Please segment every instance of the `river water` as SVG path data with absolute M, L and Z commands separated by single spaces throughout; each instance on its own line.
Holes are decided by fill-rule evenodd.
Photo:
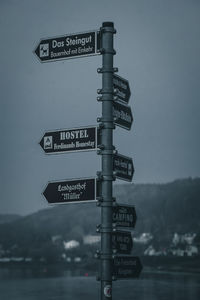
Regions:
M 44 267 L 39 270 L 37 269 L 9 269 L 5 268 L 0 268 L 0 300 L 87 300 L 100 299 L 100 283 L 96 281 L 96 277 L 92 274 L 81 271 L 61 271 L 52 269 L 48 269 Z M 144 270 L 139 279 L 129 280 L 118 280 L 113 283 L 113 300 L 130 300 L 134 299 L 141 300 L 200 300 L 200 274 L 187 273 L 169 272 L 160 271 L 152 272 Z

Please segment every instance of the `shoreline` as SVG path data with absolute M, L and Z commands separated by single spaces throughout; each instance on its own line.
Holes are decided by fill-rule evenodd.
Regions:
M 140 256 L 141 261 L 143 266 L 143 271 L 141 271 L 145 273 L 160 272 L 169 272 L 190 273 L 200 273 L 200 257 L 162 257 L 154 256 L 150 257 L 144 256 Z M 75 271 L 79 270 L 84 272 L 88 272 L 97 273 L 98 269 L 99 263 L 94 261 L 92 258 L 88 261 L 76 262 L 45 262 L 35 261 L 27 262 L 23 261 L 17 262 L 19 261 L 0 262 L 0 269 L 19 269 L 23 270 L 27 269 L 31 269 L 36 271 L 42 269 L 47 269 L 57 271 Z

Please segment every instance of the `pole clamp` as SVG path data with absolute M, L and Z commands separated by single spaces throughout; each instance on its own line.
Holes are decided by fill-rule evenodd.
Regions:
M 97 118 L 97 122 L 101 122 L 98 127 L 100 130 L 103 129 L 115 129 L 116 127 L 114 123 L 113 125 L 113 121 L 110 119 Z
M 98 146 L 97 144 L 97 148 L 101 149 L 99 150 L 104 150 L 105 149 L 105 145 L 103 144 L 99 144 Z
M 113 155 L 113 150 L 107 150 L 103 149 L 101 152 L 101 155 Z
M 115 55 L 116 53 L 117 52 L 113 49 L 110 49 L 100 48 L 99 51 L 101 54 L 110 54 Z
M 100 32 L 101 34 L 107 32 L 109 32 L 113 34 L 116 34 L 116 29 L 115 29 L 112 27 L 100 27 Z
M 105 72 L 109 73 L 113 73 L 118 72 L 118 68 L 105 68 L 101 67 L 103 68 L 98 68 L 97 71 L 97 73 L 107 73 Z
M 97 179 L 98 181 L 102 181 L 103 180 L 103 176 L 101 171 L 97 171 L 96 173 L 97 175 Z
M 97 89 L 97 93 L 100 94 L 109 94 L 116 95 L 116 91 L 112 89 L 111 90 L 107 89 Z
M 100 250 L 96 250 L 95 255 L 94 253 L 94 258 L 99 259 L 101 254 Z
M 114 255 L 112 254 L 102 254 L 101 252 L 100 257 L 100 259 L 103 260 L 110 260 L 114 259 Z
M 114 259 L 114 255 L 112 254 L 108 254 L 104 253 L 104 255 L 100 250 L 96 250 L 96 252 L 94 256 L 95 258 L 102 259 Z
M 104 123 L 102 123 L 101 121 L 102 121 L 102 118 L 97 118 L 97 122 L 100 122 L 101 122 L 101 123 L 99 124 L 98 129 L 102 130 L 101 129 L 105 128 Z
M 101 196 L 102 197 L 97 197 L 96 200 L 97 200 L 97 204 L 95 204 L 99 207 L 113 207 L 113 203 L 115 207 L 116 203 L 115 205 L 116 201 L 116 199 L 117 198 L 113 197 L 110 199 L 111 198 L 106 198 Z M 113 227 L 114 229 L 114 226 Z
M 104 123 L 104 128 L 107 129 L 115 129 L 116 128 L 115 124 L 112 123 L 114 122 L 105 121 L 103 121 L 108 123 Z
M 112 175 L 103 175 L 103 180 L 110 181 L 115 181 L 116 180 L 116 176 Z
M 112 223 L 110 227 L 102 226 L 102 224 L 97 224 L 96 227 L 96 232 L 99 233 L 109 233 L 113 234 L 112 233 L 117 231 L 117 227 L 115 223 L 114 224 Z M 105 203 L 104 201 L 104 205 L 102 202 L 103 205 L 101 206 L 106 207 Z M 107 207 L 108 207 L 112 206 L 112 203 L 110 203 L 111 205 L 107 205 Z
M 98 102 L 109 101 L 114 101 L 114 99 L 112 97 L 107 99 L 104 99 L 106 98 L 102 96 L 98 96 L 97 99 Z M 115 95 L 114 97 L 116 97 Z M 110 93 L 110 95 L 111 95 L 111 94 Z
M 96 280 L 99 281 L 112 281 L 110 280 L 115 281 L 117 280 L 117 277 L 116 276 L 112 276 L 112 278 L 111 279 L 106 277 L 105 278 L 101 277 L 98 273 L 96 276 Z

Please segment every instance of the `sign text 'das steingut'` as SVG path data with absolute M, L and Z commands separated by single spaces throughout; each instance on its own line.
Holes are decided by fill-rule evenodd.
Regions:
M 136 214 L 135 207 L 130 205 L 122 205 L 117 204 L 112 207 L 112 222 L 118 227 L 123 227 L 134 228 L 136 223 L 137 218 Z
M 43 193 L 45 197 L 49 204 L 59 204 L 76 203 L 87 202 L 96 201 L 96 179 L 94 178 L 84 178 L 80 179 L 76 179 L 61 181 L 53 181 L 48 183 Z
M 95 150 L 97 149 L 98 140 L 97 127 L 78 127 L 80 128 L 66 129 L 59 130 L 46 132 L 42 138 L 40 142 L 40 145 L 45 152 L 45 153 L 49 154 L 53 154 L 71 152 L 73 152 Z
M 99 49 L 99 35 L 98 31 L 90 31 L 74 34 L 70 34 L 62 36 L 50 38 L 42 39 L 35 50 L 35 54 L 37 55 L 41 62 L 46 62 L 59 60 L 80 57 L 87 56 L 96 55 L 100 54 Z

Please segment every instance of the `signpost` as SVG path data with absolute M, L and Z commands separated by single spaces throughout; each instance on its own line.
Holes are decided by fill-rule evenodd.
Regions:
M 133 119 L 133 118 L 130 106 L 124 105 L 118 102 L 113 102 L 113 111 L 114 123 L 119 126 L 128 130 L 130 130 L 132 125 Z
M 139 257 L 129 256 L 117 256 L 114 258 L 113 265 L 113 275 L 117 277 L 117 279 L 128 279 L 140 277 L 139 276 L 142 270 L 142 265 L 140 261 Z
M 39 43 L 35 50 L 35 53 L 41 62 L 46 62 L 59 60 L 73 58 L 95 55 L 100 54 L 99 49 L 99 35 L 98 31 L 90 31 L 74 34 L 70 34 L 62 36 L 50 38 L 42 39 Z
M 118 254 L 130 254 L 131 250 L 132 250 L 133 244 L 131 233 L 127 231 L 117 231 L 112 233 L 112 245 L 113 249 L 117 251 Z
M 118 96 L 119 100 L 127 104 L 128 104 L 130 97 L 131 93 L 129 85 L 129 82 L 125 79 L 115 74 L 113 76 L 113 85 L 116 90 L 117 88 L 117 92 L 116 95 Z
M 113 22 L 104 22 L 99 31 L 89 31 L 80 33 L 70 34 L 58 37 L 41 39 L 34 52 L 41 62 L 51 62 L 59 60 L 75 58 L 102 54 L 102 68 L 98 68 L 97 71 L 102 74 L 102 88 L 98 89 L 98 93 L 103 95 L 96 99 L 102 101 L 102 116 L 96 120 L 100 122 L 99 127 L 93 126 L 75 128 L 51 131 L 46 132 L 41 139 L 39 143 L 46 154 L 53 154 L 86 151 L 100 149 L 98 152 L 102 157 L 101 161 L 102 169 L 98 174 L 98 179 L 92 178 L 71 179 L 62 181 L 53 181 L 48 183 L 43 193 L 49 204 L 61 204 L 91 202 L 98 200 L 98 204 L 101 208 L 101 223 L 98 230 L 101 234 L 101 248 L 97 255 L 100 259 L 101 300 L 112 300 L 112 285 L 113 277 L 120 279 L 125 279 L 138 277 L 142 269 L 141 263 L 138 257 L 130 256 L 116 256 L 113 260 L 113 252 L 120 254 L 130 254 L 133 246 L 132 236 L 130 232 L 119 230 L 113 232 L 114 227 L 123 227 L 131 229 L 135 227 L 137 217 L 134 206 L 128 205 L 114 205 L 113 198 L 113 182 L 116 177 L 123 180 L 132 181 L 134 170 L 133 162 L 131 158 L 116 153 L 113 143 L 113 131 L 115 128 L 115 124 L 130 131 L 133 121 L 133 116 L 130 107 L 127 105 L 131 94 L 128 80 L 114 74 L 118 69 L 113 67 L 113 56 L 116 52 L 113 48 L 113 36 L 116 32 Z M 99 136 L 101 136 L 101 142 L 99 143 Z
M 93 150 L 97 150 L 98 138 L 97 131 L 97 127 L 78 127 L 80 128 L 66 129 L 59 130 L 46 132 L 39 143 L 43 150 L 48 154 L 53 154 L 71 152 L 76 152 Z
M 44 191 L 43 194 L 47 200 L 50 204 L 69 203 L 73 203 L 86 202 L 96 201 L 96 179 L 94 178 L 84 178 L 80 179 L 77 179 L 61 181 L 57 182 L 58 181 L 49 182 Z
M 112 207 L 112 222 L 116 224 L 117 227 L 123 227 L 134 228 L 136 223 L 137 218 L 135 208 L 134 206 L 126 205 L 118 205 L 118 204 Z
M 117 178 L 128 181 L 132 182 L 132 178 L 134 173 L 134 168 L 132 159 L 128 157 L 118 154 L 114 154 L 113 157 L 113 171 L 114 171 Z

